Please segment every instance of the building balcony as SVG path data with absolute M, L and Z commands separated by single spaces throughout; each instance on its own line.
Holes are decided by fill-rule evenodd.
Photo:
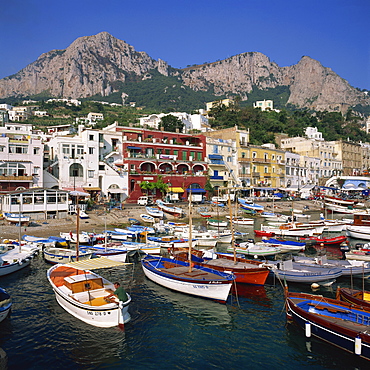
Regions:
M 210 180 L 224 180 L 224 176 L 210 176 Z
M 0 181 L 8 181 L 6 182 L 13 181 L 33 181 L 33 176 L 23 175 L 25 176 L 7 175 L 0 175 Z
M 240 162 L 251 162 L 251 160 L 252 159 L 248 158 L 239 157 L 238 160 Z

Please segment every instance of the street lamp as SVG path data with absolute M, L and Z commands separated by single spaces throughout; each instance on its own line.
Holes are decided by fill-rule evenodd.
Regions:
M 170 193 L 169 200 L 167 201 L 171 202 L 172 200 L 172 182 L 171 184 L 170 180 L 168 180 L 168 186 L 170 190 Z

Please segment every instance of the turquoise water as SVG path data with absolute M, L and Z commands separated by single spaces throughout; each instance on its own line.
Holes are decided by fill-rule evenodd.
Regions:
M 0 278 L 0 284 L 11 294 L 14 303 L 11 317 L 0 324 L 0 347 L 7 352 L 9 369 L 197 369 L 369 369 L 369 363 L 323 342 L 311 338 L 307 340 L 300 329 L 285 322 L 283 290 L 280 284 L 273 285 L 271 280 L 265 287 L 238 286 L 238 297 L 232 295 L 225 305 L 172 292 L 146 279 L 139 263 L 129 267 L 99 272 L 110 280 L 120 280 L 133 297 L 130 311 L 132 319 L 121 332 L 118 328 L 102 329 L 88 325 L 71 316 L 58 305 L 53 292 L 46 279 L 46 270 L 50 267 L 40 256 L 33 260 L 31 266 L 11 275 Z M 330 288 L 322 288 L 315 293 L 334 298 L 336 285 L 351 286 L 348 279 L 341 278 Z M 289 290 L 309 292 L 311 288 L 301 285 L 291 285 Z M 355 286 L 362 288 L 362 281 L 356 281 Z M 370 291 L 370 284 L 366 283 L 366 288 Z

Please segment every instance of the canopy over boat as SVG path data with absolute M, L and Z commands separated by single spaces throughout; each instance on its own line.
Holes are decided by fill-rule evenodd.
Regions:
M 95 258 L 88 260 L 84 260 L 73 262 L 68 263 L 63 265 L 68 266 L 76 269 L 85 270 L 89 270 L 105 268 L 120 267 L 120 266 L 131 265 L 131 263 L 125 263 L 117 261 L 112 260 L 105 257 L 98 257 L 100 258 Z

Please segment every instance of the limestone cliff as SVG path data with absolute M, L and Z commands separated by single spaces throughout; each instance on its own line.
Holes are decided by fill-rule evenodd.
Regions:
M 299 107 L 306 107 L 318 110 L 343 110 L 357 104 L 370 105 L 370 98 L 353 87 L 329 68 L 324 67 L 317 61 L 305 55 L 296 65 L 280 67 L 263 54 L 256 52 L 249 52 L 237 55 L 224 60 L 202 65 L 193 66 L 182 70 L 170 68 L 164 61 L 153 59 L 144 52 L 138 52 L 126 42 L 116 39 L 105 31 L 96 35 L 78 38 L 66 50 L 54 50 L 41 55 L 38 59 L 16 74 L 0 80 L 0 98 L 15 96 L 30 96 L 42 93 L 57 97 L 83 98 L 98 94 L 105 96 L 118 91 L 125 93 L 124 84 L 128 77 L 140 79 L 150 78 L 150 71 L 156 70 L 164 76 L 174 75 L 182 80 L 182 84 L 196 91 L 213 91 L 216 96 L 234 94 L 240 95 L 242 99 L 247 99 L 253 87 L 260 89 L 288 86 L 290 90 L 290 96 L 288 102 Z
M 77 38 L 66 50 L 54 50 L 41 55 L 38 59 L 16 74 L 0 80 L 0 97 L 35 95 L 44 92 L 56 97 L 68 97 L 79 98 L 100 94 L 105 97 L 115 91 L 120 91 L 116 82 L 124 82 L 128 73 L 141 75 L 152 69 L 157 69 L 160 73 L 167 75 L 168 65 L 161 60 L 157 61 L 151 58 L 144 52 L 138 52 L 124 41 L 116 39 L 107 32 L 103 32 L 93 36 Z

